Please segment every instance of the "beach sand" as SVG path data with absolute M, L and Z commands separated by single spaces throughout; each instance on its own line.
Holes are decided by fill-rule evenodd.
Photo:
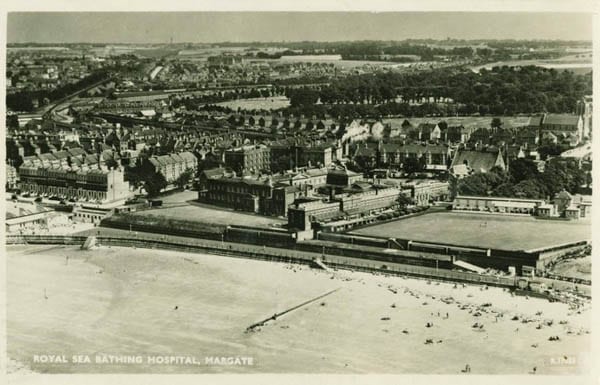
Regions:
M 345 271 L 339 271 L 332 274 L 302 266 L 207 255 L 154 250 L 107 247 L 86 251 L 70 246 L 30 246 L 7 246 L 7 325 L 8 357 L 35 372 L 52 373 L 390 373 L 456 374 L 469 364 L 473 374 L 526 374 L 536 367 L 538 374 L 586 373 L 589 369 L 587 358 L 590 347 L 590 306 L 576 313 L 565 304 L 512 295 L 502 289 L 446 283 Z M 203 364 L 206 357 L 223 356 L 253 357 L 253 366 L 226 365 L 94 364 L 94 357 L 104 355 L 173 355 L 197 357 Z M 337 292 L 268 323 L 256 332 L 246 333 L 245 329 L 253 323 L 336 288 Z M 34 354 L 87 355 L 93 360 L 90 364 L 34 362 Z M 453 303 L 442 302 L 440 298 L 452 296 Z M 548 341 L 549 336 L 559 336 L 561 341 Z M 473 323 L 484 324 L 482 329 L 472 327 Z M 523 317 L 535 320 L 523 324 Z M 544 320 L 554 320 L 551 327 Z

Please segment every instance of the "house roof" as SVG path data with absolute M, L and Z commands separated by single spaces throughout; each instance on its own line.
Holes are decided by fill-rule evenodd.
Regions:
M 323 168 L 319 168 L 321 169 L 308 169 L 302 173 L 305 175 L 310 176 L 322 176 L 327 174 L 327 169 Z
M 543 116 L 533 116 L 529 118 L 528 126 L 533 127 L 537 127 L 541 126 Z
M 543 122 L 544 125 L 548 124 L 555 125 L 577 125 L 579 121 L 580 117 L 578 115 L 562 114 L 547 114 Z
M 517 129 L 516 136 L 519 137 L 523 138 L 530 137 L 537 137 L 538 135 L 538 131 L 534 128 L 522 128 L 518 130 Z
M 522 147 L 518 145 L 510 145 L 512 146 L 507 146 L 506 151 L 507 149 L 507 155 L 510 156 L 516 156 L 522 151 Z
M 469 175 L 472 171 L 470 167 L 464 164 L 459 164 L 455 165 L 450 168 L 450 172 L 455 175 L 461 177 L 459 176 L 464 176 Z
M 500 155 L 499 152 L 478 151 L 474 151 L 461 149 L 462 150 L 457 151 L 456 155 L 453 160 L 452 167 L 462 164 L 466 164 L 475 171 L 484 172 L 488 171 L 495 166 L 498 159 Z
M 179 153 L 180 157 L 187 161 L 194 161 L 196 160 L 196 156 L 192 153 L 188 151 L 186 151 Z
M 79 147 L 72 147 L 74 148 L 69 148 L 68 151 L 71 155 L 71 156 L 75 156 L 86 155 L 86 151 L 83 149 Z
M 372 148 L 362 146 L 358 148 L 357 149 L 355 155 L 357 157 L 371 157 L 376 155 L 376 150 Z
M 566 191 L 567 190 L 563 190 L 556 194 L 555 199 L 566 199 L 571 200 L 572 198 L 571 194 Z
M 209 178 L 220 177 L 224 175 L 226 171 L 224 168 L 218 167 L 220 168 L 216 168 L 205 170 L 201 173 L 207 178 Z
M 421 154 L 425 153 L 438 154 L 444 154 L 448 152 L 448 147 L 441 145 L 432 145 L 410 144 L 402 145 L 398 143 L 387 143 L 382 145 L 382 150 L 387 153 L 393 153 L 400 152 L 398 153 Z
M 417 128 L 417 130 L 421 130 L 423 132 L 427 133 L 432 131 L 438 125 L 434 123 L 420 123 Z

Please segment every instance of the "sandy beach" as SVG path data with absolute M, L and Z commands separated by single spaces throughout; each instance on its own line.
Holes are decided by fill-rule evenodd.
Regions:
M 328 273 L 300 266 L 207 255 L 143 249 L 109 248 L 83 251 L 73 246 L 7 246 L 7 325 L 9 358 L 26 370 L 47 373 L 393 373 L 458 374 L 469 364 L 472 374 L 528 374 L 535 366 L 537 374 L 563 374 L 586 373 L 589 369 L 591 314 L 589 305 L 574 311 L 566 304 L 513 295 L 502 289 L 458 285 L 397 277 L 387 277 L 347 271 Z M 125 364 L 72 363 L 72 355 L 86 355 L 93 358 L 111 355 L 177 355 L 198 358 L 202 365 L 133 363 Z M 244 331 L 251 324 L 338 287 L 335 293 L 268 323 L 255 332 Z M 233 365 L 205 364 L 205 358 L 216 357 L 252 357 L 253 365 Z M 42 355 L 65 355 L 69 363 L 36 363 L 33 357 Z

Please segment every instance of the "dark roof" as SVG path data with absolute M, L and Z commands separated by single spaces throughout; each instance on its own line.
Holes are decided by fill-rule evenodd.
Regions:
M 417 129 L 422 131 L 425 132 L 430 132 L 435 128 L 437 124 L 433 123 L 422 123 L 418 125 Z
M 483 127 L 479 127 L 481 128 L 478 128 L 471 133 L 471 136 L 489 136 L 491 135 L 491 131 L 488 129 Z
M 402 145 L 398 143 L 387 143 L 382 145 L 383 151 L 387 153 L 394 153 L 398 152 L 403 153 L 419 154 L 422 153 L 443 154 L 448 152 L 448 147 L 441 145 L 432 145 L 410 144 Z
M 541 126 L 543 116 L 532 116 L 534 117 L 530 117 L 529 121 L 528 126 L 533 127 L 537 127 Z
M 516 136 L 519 137 L 523 138 L 528 137 L 537 137 L 538 135 L 538 130 L 532 127 L 528 127 L 530 128 L 522 128 L 518 130 L 517 129 Z
M 466 133 L 470 131 L 462 125 L 457 125 L 455 126 L 448 126 L 447 131 L 449 134 L 452 133 Z
M 376 155 L 376 150 L 374 149 L 362 146 L 356 150 L 355 156 L 360 157 L 371 157 Z

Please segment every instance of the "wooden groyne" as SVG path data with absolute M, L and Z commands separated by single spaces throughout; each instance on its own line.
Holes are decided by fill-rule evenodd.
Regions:
M 298 309 L 320 299 L 332 294 L 341 288 L 337 288 L 302 303 L 275 314 L 261 321 L 255 323 L 246 328 L 246 332 L 250 332 L 254 330 L 254 329 L 258 327 L 263 326 L 269 321 L 275 320 L 283 315 Z

